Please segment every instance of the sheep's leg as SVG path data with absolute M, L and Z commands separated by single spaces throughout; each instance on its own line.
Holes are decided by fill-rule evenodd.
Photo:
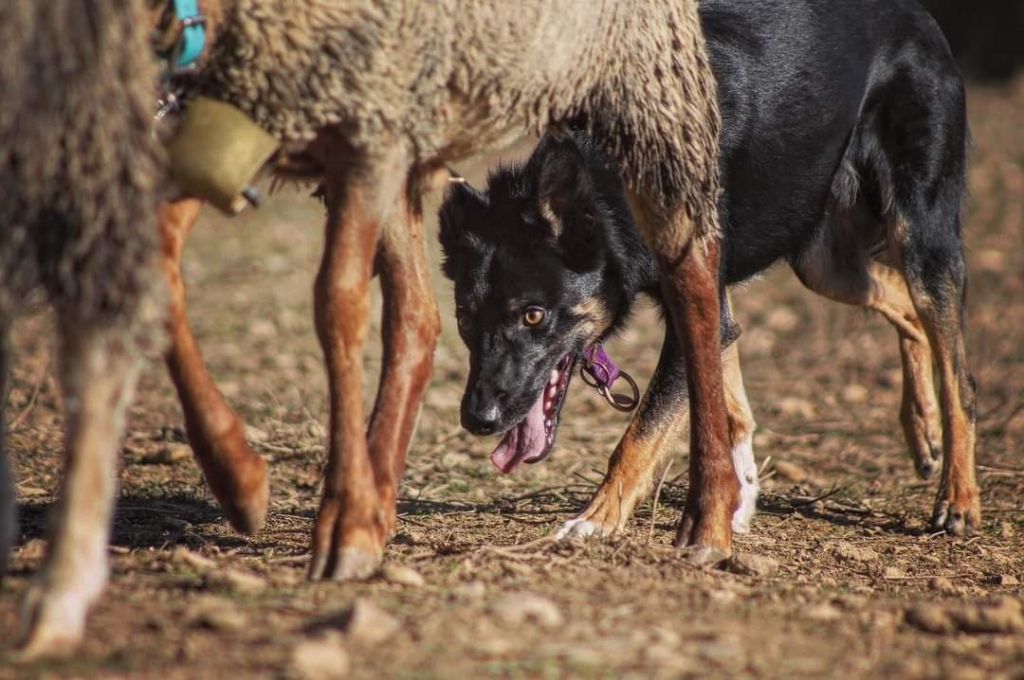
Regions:
M 82 638 L 88 609 L 104 588 L 108 578 L 107 550 L 117 483 L 117 457 L 124 426 L 126 408 L 131 399 L 140 363 L 125 337 L 112 336 L 109 332 L 63 321 L 61 329 L 62 383 L 66 419 L 65 434 L 65 470 L 60 498 L 54 509 L 53 531 L 44 564 L 27 595 L 24 613 L 25 631 L 20 653 L 26 657 L 65 653 Z
M 370 302 L 369 288 L 381 227 L 397 200 L 409 167 L 404 153 L 395 151 L 372 160 L 358 158 L 355 151 L 342 143 L 328 143 L 325 182 L 328 215 L 323 259 L 315 284 L 315 322 L 326 363 L 330 397 L 330 429 L 323 495 L 312 538 L 311 578 L 356 579 L 370 576 L 380 564 L 387 535 L 387 514 L 381 502 L 368 447 L 363 405 L 363 354 L 369 323 Z
M 16 496 L 12 472 L 7 459 L 6 444 L 6 419 L 3 414 L 6 403 L 9 369 L 8 323 L 0 318 L 0 583 L 2 583 L 10 550 L 13 544 L 16 532 Z
M 681 209 L 666 211 L 657 199 L 634 194 L 631 198 L 633 210 L 645 239 L 657 255 L 660 267 L 662 295 L 684 356 L 690 400 L 690 482 L 686 508 L 678 526 L 675 543 L 677 547 L 691 547 L 690 558 L 701 563 L 716 561 L 732 553 L 732 518 L 740 504 L 740 486 L 730 453 L 729 432 L 720 339 L 720 293 L 718 279 L 720 244 L 716 235 L 696 236 L 693 220 Z
M 405 459 L 415 428 L 423 396 L 432 373 L 434 353 L 440 329 L 438 310 L 431 285 L 425 249 L 420 191 L 413 180 L 407 186 L 401 219 L 391 219 L 383 231 L 378 261 L 384 300 L 382 335 L 384 351 L 380 384 L 369 428 L 369 449 L 388 536 L 394 529 L 398 486 L 405 464 Z
M 186 239 L 200 212 L 202 201 L 186 199 L 162 205 L 160 212 L 160 230 L 162 242 L 162 268 L 168 284 L 170 308 L 167 322 L 171 339 L 166 361 L 182 405 L 189 442 L 212 490 L 232 526 L 244 533 L 254 533 L 263 526 L 269 499 L 269 486 L 266 462 L 249 448 L 245 440 L 245 425 L 228 405 L 208 372 L 188 322 L 185 287 L 181 272 L 181 261 Z

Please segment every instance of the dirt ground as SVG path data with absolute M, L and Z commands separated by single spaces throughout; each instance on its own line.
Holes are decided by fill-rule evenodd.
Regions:
M 500 477 L 487 458 L 493 442 L 471 438 L 458 427 L 458 406 L 467 366 L 450 311 L 450 286 L 436 275 L 445 326 L 436 368 L 402 487 L 399 529 L 386 560 L 407 569 L 365 584 L 308 584 L 304 572 L 324 453 L 325 381 L 311 321 L 311 284 L 322 239 L 320 206 L 300 193 L 281 194 L 266 208 L 231 221 L 209 216 L 191 242 L 187 265 L 192 319 L 210 365 L 226 395 L 250 423 L 252 444 L 272 462 L 272 510 L 267 529 L 251 539 L 235 535 L 221 518 L 187 449 L 175 396 L 160 362 L 148 368 L 131 412 L 111 556 L 113 581 L 91 618 L 88 639 L 80 652 L 65 660 L 14 667 L 5 656 L 15 640 L 17 603 L 41 560 L 45 519 L 59 478 L 61 425 L 47 316 L 31 315 L 19 326 L 14 384 L 8 407 L 23 534 L 0 596 L 0 677 L 293 677 L 319 662 L 340 670 L 348 660 L 350 677 L 676 677 L 697 676 L 810 677 L 1024 677 L 1024 461 L 1024 242 L 1024 83 L 970 91 L 974 145 L 967 233 L 971 278 L 967 346 L 979 388 L 978 465 L 985 515 L 981 535 L 964 541 L 930 534 L 926 524 L 937 484 L 916 479 L 898 424 L 900 373 L 895 333 L 878 317 L 823 301 L 804 290 L 782 267 L 735 293 L 747 385 L 759 426 L 755 446 L 765 485 L 753 531 L 735 542 L 756 574 L 692 569 L 668 546 L 685 496 L 685 441 L 681 444 L 657 505 L 643 504 L 625 536 L 602 542 L 557 544 L 543 540 L 584 505 L 627 421 L 575 380 L 551 461 Z M 655 364 L 662 328 L 649 308 L 609 349 L 623 366 L 646 381 Z M 366 362 L 379 369 L 379 348 L 374 342 Z M 460 168 L 479 177 L 482 162 Z

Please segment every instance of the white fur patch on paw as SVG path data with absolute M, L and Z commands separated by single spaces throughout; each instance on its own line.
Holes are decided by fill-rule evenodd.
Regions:
M 577 518 L 567 522 L 556 532 L 555 536 L 556 540 L 584 539 L 603 535 L 603 531 L 599 525 L 584 519 Z
M 732 450 L 732 459 L 740 485 L 740 504 L 732 519 L 732 529 L 734 533 L 744 534 L 749 532 L 751 521 L 756 512 L 756 504 L 759 492 L 758 472 L 752 446 L 752 435 L 748 435 L 735 444 Z

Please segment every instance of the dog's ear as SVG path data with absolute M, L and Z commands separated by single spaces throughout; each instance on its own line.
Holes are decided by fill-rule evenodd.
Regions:
M 488 204 L 487 197 L 465 181 L 453 181 L 447 191 L 439 213 L 440 232 L 439 238 L 444 258 L 443 271 L 450 280 L 455 278 L 455 262 L 458 258 L 458 254 L 466 248 L 473 239 L 474 232 L 482 222 Z
M 537 185 L 537 208 L 568 263 L 575 269 L 588 269 L 594 266 L 599 250 L 600 221 L 602 212 L 587 159 L 576 140 L 571 137 L 545 139 L 539 153 L 539 177 Z

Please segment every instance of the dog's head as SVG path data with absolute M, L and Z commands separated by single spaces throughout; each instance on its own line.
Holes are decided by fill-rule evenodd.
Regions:
M 498 168 L 489 178 L 485 193 L 463 183 L 452 186 L 441 209 L 441 241 L 445 256 L 444 272 L 454 283 L 459 332 L 470 351 L 470 370 L 461 408 L 462 426 L 476 435 L 506 433 L 491 459 L 502 472 L 509 472 L 521 462 L 538 462 L 550 452 L 572 372 L 580 352 L 610 331 L 621 303 L 606 273 L 612 211 L 601 199 L 599 188 L 612 171 L 596 164 L 595 152 L 571 137 L 559 139 L 545 137 L 526 164 Z

